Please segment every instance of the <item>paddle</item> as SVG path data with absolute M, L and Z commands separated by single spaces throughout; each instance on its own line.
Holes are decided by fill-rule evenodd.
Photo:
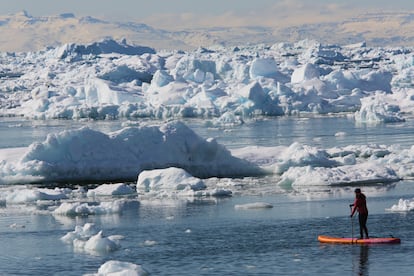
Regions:
M 353 218 L 352 216 L 350 217 L 351 221 L 351 238 L 353 244 L 354 241 L 354 231 L 353 222 Z M 351 204 L 349 205 L 351 212 L 352 215 L 352 210 L 353 204 Z

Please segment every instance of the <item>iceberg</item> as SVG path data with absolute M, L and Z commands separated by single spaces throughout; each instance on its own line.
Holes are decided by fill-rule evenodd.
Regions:
M 18 160 L 0 162 L 0 183 L 4 184 L 19 183 L 23 181 L 49 183 L 56 181 L 60 182 L 79 181 L 111 181 L 116 180 L 135 181 L 138 174 L 143 171 L 160 168 L 176 167 L 184 169 L 196 177 L 236 177 L 258 175 L 266 173 L 258 166 L 245 160 L 232 156 L 228 150 L 213 139 L 203 139 L 182 122 L 170 122 L 159 127 L 155 126 L 127 127 L 115 132 L 107 134 L 84 127 L 80 129 L 48 135 L 45 141 L 31 144 Z M 96 195 L 105 192 L 103 187 L 94 191 Z

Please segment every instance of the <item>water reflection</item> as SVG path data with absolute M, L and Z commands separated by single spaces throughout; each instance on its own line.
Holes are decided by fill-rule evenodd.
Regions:
M 368 261 L 369 255 L 369 246 L 365 245 L 357 246 L 353 246 L 353 254 L 354 258 L 353 265 L 353 274 L 356 275 L 364 276 L 369 275 L 369 259 Z

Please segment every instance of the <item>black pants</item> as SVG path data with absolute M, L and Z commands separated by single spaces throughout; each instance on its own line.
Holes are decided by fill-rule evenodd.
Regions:
M 359 217 L 360 234 L 361 240 L 363 237 L 363 231 L 365 234 L 367 239 L 369 237 L 368 232 L 368 230 L 366 226 L 367 221 L 368 217 L 368 213 L 364 214 L 359 214 L 358 219 Z

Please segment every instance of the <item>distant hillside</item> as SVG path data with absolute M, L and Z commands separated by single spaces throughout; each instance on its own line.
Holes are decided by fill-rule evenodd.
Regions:
M 0 16 L 0 51 L 9 51 L 13 52 L 41 50 L 48 46 L 55 46 L 67 43 L 89 43 L 110 37 L 116 40 L 127 39 L 128 43 L 152 47 L 156 49 L 181 49 L 185 50 L 218 44 L 224 45 L 253 44 L 261 43 L 294 42 L 307 38 L 317 40 L 323 43 L 336 44 L 349 44 L 364 41 L 371 46 L 414 46 L 414 13 L 385 13 L 365 14 L 345 20 L 336 22 L 303 25 L 279 28 L 262 27 L 258 26 L 189 29 L 178 31 L 170 31 L 158 29 L 138 22 L 112 22 L 90 17 L 77 17 L 73 14 L 69 13 L 45 17 L 34 17 L 25 12 Z

